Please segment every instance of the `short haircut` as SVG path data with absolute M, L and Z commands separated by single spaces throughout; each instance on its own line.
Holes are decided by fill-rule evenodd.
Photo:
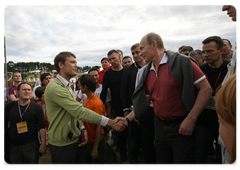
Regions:
M 99 66 L 93 66 L 92 68 L 98 69 L 102 68 Z
M 154 41 L 158 42 L 157 43 L 158 48 L 160 49 L 164 49 L 164 44 L 161 37 L 157 34 L 155 33 L 149 33 L 146 35 L 147 43 L 150 44 Z
M 187 45 L 183 45 L 177 49 L 179 50 L 177 51 L 181 52 L 181 50 Z
M 125 56 L 122 60 L 129 58 L 132 60 L 133 59 L 129 56 Z
M 182 48 L 181 51 L 182 52 L 189 51 L 190 52 L 194 50 L 191 46 L 186 46 Z
M 105 57 L 101 59 L 101 64 L 102 62 L 102 61 L 107 60 L 109 63 L 109 59 L 106 57 Z
M 132 45 L 131 50 L 133 50 L 137 47 L 139 47 L 139 43 L 135 43 L 137 44 Z
M 193 50 L 195 51 L 192 51 L 187 55 L 191 57 L 198 55 L 200 59 L 204 59 L 203 58 L 201 51 L 200 52 L 197 50 Z
M 54 62 L 55 69 L 56 69 L 59 74 L 60 70 L 60 67 L 59 69 L 58 63 L 61 62 L 64 64 L 65 64 L 65 62 L 67 58 L 67 57 L 71 57 L 71 56 L 75 58 L 77 57 L 72 53 L 70 52 L 61 52 L 55 57 Z
M 222 39 L 220 38 L 222 37 L 216 36 L 211 36 L 202 41 L 202 44 L 207 44 L 213 41 L 216 43 L 217 47 L 218 51 L 219 50 L 224 47 L 224 44 Z
M 88 74 L 83 74 L 85 75 L 82 75 L 79 79 L 81 86 L 87 86 L 89 91 L 94 92 L 95 92 L 96 88 L 96 82 L 94 78 L 92 78 L 94 77 Z
M 45 87 L 38 87 L 35 91 L 35 93 L 36 97 L 40 99 L 44 93 L 45 91 Z
M 195 52 L 199 55 L 202 60 L 203 58 L 202 51 L 200 49 L 197 49 L 193 51 Z
M 93 71 L 97 71 L 98 73 L 98 69 L 93 67 L 94 68 L 91 68 L 88 72 L 88 74 Z
M 13 76 L 17 73 L 19 73 L 21 76 L 21 73 L 17 71 L 15 71 L 14 73 L 13 71 Z
M 108 56 L 112 54 L 115 53 L 119 55 L 118 51 L 113 49 L 111 50 L 107 53 L 107 57 Z
M 123 54 L 122 50 L 118 50 L 120 49 L 116 50 L 118 53 L 120 52 L 122 56 Z
M 22 85 L 25 84 L 29 85 L 31 88 L 32 89 L 31 83 L 30 85 L 28 82 L 24 82 L 20 83 L 17 87 L 18 92 L 19 91 Z
M 43 73 L 43 75 L 42 73 L 40 77 L 41 83 L 41 85 L 43 86 L 45 85 L 41 82 L 43 81 L 45 77 L 50 76 L 50 73 Z
M 228 41 L 229 45 L 232 46 L 230 40 L 226 39 L 221 39 L 224 40 Z

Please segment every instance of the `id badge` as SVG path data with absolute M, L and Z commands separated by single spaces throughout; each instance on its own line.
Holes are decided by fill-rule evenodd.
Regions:
M 216 110 L 215 105 L 215 96 L 211 96 L 211 97 L 205 108 L 208 109 L 212 110 Z
M 26 121 L 22 122 L 15 124 L 17 125 L 17 129 L 18 133 L 19 134 L 23 133 L 28 132 L 27 123 Z

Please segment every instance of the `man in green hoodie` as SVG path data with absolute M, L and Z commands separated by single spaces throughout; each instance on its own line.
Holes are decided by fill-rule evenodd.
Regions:
M 77 64 L 76 57 L 73 53 L 69 52 L 61 52 L 55 57 L 54 62 L 55 67 L 58 73 L 57 77 L 53 81 L 49 83 L 45 91 L 44 95 L 46 103 L 46 111 L 49 122 L 48 136 L 49 138 L 49 145 L 53 163 L 79 163 L 81 158 L 80 157 L 81 153 L 78 152 L 79 148 L 87 143 L 88 138 L 87 133 L 83 125 L 80 120 L 104 126 L 109 125 L 114 129 L 119 131 L 125 128 L 123 122 L 117 122 L 117 123 L 110 119 L 100 115 L 90 110 L 83 107 L 79 102 L 75 100 L 74 93 L 70 86 L 70 79 L 77 74 Z M 82 143 L 79 144 L 78 140 L 81 133 L 82 135 Z

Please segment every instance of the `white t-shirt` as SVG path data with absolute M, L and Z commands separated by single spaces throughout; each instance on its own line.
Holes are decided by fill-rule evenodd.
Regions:
M 80 103 L 82 104 L 84 101 L 86 97 L 86 94 L 83 94 L 81 91 L 81 89 L 77 96 L 81 99 Z M 97 95 L 100 99 L 100 95 L 102 91 L 102 85 L 100 85 L 100 87 L 95 90 L 95 95 Z M 106 100 L 106 102 L 112 101 L 111 100 L 110 90 L 108 89 Z

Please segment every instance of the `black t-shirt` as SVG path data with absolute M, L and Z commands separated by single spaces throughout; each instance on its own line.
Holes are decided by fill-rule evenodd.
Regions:
M 113 109 L 122 109 L 121 104 L 120 92 L 121 88 L 121 82 L 124 68 L 123 69 L 119 71 L 115 71 L 110 68 L 110 69 L 106 71 L 103 77 L 102 91 L 100 97 L 104 104 L 104 101 L 105 103 L 108 88 L 110 89 L 111 97 L 111 104 Z
M 7 132 L 9 133 L 10 140 L 11 144 L 18 146 L 26 144 L 38 139 L 38 130 L 41 129 L 45 128 L 44 115 L 41 105 L 31 101 L 27 109 L 27 105 L 23 106 L 20 106 L 21 113 L 23 114 L 22 119 L 20 116 L 17 100 L 13 102 L 9 103 L 5 106 L 5 132 L 7 128 L 9 128 Z M 29 131 L 18 134 L 17 125 L 17 123 L 24 122 L 26 121 L 28 130 Z
M 202 65 L 200 68 L 202 68 L 201 69 L 208 79 L 208 81 L 214 91 L 213 92 L 212 96 L 215 96 L 215 91 L 222 82 L 228 70 L 227 68 L 227 64 L 230 62 L 224 59 L 222 65 L 218 68 L 211 68 L 207 63 Z M 215 127 L 217 128 L 218 126 L 218 117 L 216 111 L 214 110 L 207 109 L 205 108 L 199 117 L 197 123 L 201 125 Z M 218 82 L 217 80 L 218 78 Z

